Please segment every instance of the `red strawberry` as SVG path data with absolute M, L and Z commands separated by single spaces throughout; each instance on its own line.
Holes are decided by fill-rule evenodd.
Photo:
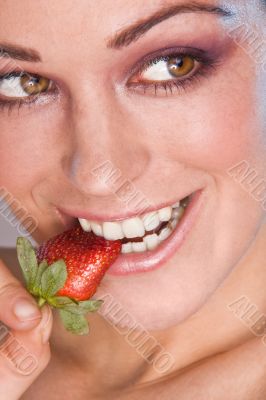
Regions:
M 67 296 L 77 300 L 86 300 L 92 297 L 95 293 L 106 271 L 117 257 L 121 250 L 121 241 L 109 241 L 97 236 L 90 232 L 84 232 L 79 225 L 49 240 L 38 248 L 37 253 L 38 262 L 46 260 L 49 265 L 61 258 L 65 260 L 68 274 L 64 287 L 57 292 L 57 296 Z
M 17 238 L 17 249 L 18 259 L 22 269 L 28 291 L 36 298 L 40 307 L 46 303 L 59 310 L 61 318 L 67 330 L 73 333 L 82 334 L 88 333 L 88 323 L 85 317 L 85 313 L 96 311 L 103 302 L 100 300 L 89 300 L 95 293 L 106 271 L 119 255 L 122 246 L 121 241 L 110 241 L 97 236 L 92 233 L 84 232 L 80 226 L 75 227 L 58 235 L 44 243 L 35 251 L 28 239 L 21 237 Z

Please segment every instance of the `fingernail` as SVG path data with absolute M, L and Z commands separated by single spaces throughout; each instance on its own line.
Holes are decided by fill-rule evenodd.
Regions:
M 13 311 L 17 318 L 21 320 L 22 321 L 29 321 L 41 318 L 41 314 L 39 308 L 38 310 L 37 304 L 35 305 L 34 303 L 27 299 L 19 299 L 15 304 L 13 307 Z
M 40 325 L 41 330 L 42 340 L 43 344 L 46 344 L 49 340 L 51 330 L 46 328 L 49 324 L 52 317 L 52 313 L 51 308 L 47 305 L 48 306 L 44 306 L 42 310 L 43 312 L 43 319 Z

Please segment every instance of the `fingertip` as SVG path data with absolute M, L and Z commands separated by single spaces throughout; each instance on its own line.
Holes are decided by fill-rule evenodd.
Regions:
M 13 305 L 13 312 L 19 321 L 26 322 L 26 321 L 30 321 L 38 319 L 41 319 L 42 316 L 40 310 L 37 305 L 38 304 L 29 298 L 18 298 Z

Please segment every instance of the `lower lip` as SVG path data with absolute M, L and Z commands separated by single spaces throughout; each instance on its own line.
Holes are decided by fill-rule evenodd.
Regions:
M 189 204 L 186 208 L 182 218 L 171 235 L 161 244 L 159 245 L 157 249 L 137 254 L 138 253 L 125 254 L 121 253 L 106 273 L 110 275 L 125 275 L 151 271 L 161 267 L 177 252 L 184 242 L 187 236 L 194 224 L 202 204 L 201 199 L 202 189 L 195 192 Z

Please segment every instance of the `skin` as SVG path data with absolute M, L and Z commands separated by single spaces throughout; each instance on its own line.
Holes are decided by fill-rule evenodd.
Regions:
M 244 159 L 262 178 L 266 176 L 265 96 L 265 72 L 247 52 L 225 33 L 244 20 L 251 24 L 261 37 L 264 33 L 259 3 L 232 1 L 223 3 L 237 14 L 230 22 L 205 14 L 187 14 L 164 21 L 128 48 L 117 50 L 106 49 L 105 39 L 121 27 L 157 10 L 162 1 L 146 1 L 144 10 L 142 1 L 101 0 L 89 7 L 88 0 L 58 2 L 39 0 L 37 8 L 33 0 L 24 0 L 17 4 L 0 0 L 0 40 L 26 45 L 39 51 L 44 59 L 42 63 L 17 62 L 23 70 L 52 79 L 60 89 L 59 94 L 31 108 L 23 107 L 10 113 L 1 110 L 0 158 L 1 162 L 0 181 L 38 222 L 38 228 L 32 235 L 38 244 L 65 230 L 66 226 L 55 207 L 87 209 L 93 214 L 101 215 L 107 208 L 112 216 L 119 213 L 123 204 L 108 187 L 104 187 L 89 171 L 108 159 L 155 205 L 175 203 L 184 194 L 203 188 L 202 205 L 196 222 L 185 243 L 162 268 L 149 273 L 125 277 L 106 276 L 97 297 L 107 291 L 174 356 L 175 362 L 172 371 L 162 378 L 99 314 L 90 317 L 92 331 L 89 338 L 74 337 L 66 333 L 55 315 L 51 339 L 52 359 L 45 370 L 51 356 L 48 344 L 34 348 L 31 337 L 39 328 L 36 321 L 23 326 L 10 317 L 11 307 L 6 287 L 10 287 L 18 297 L 28 295 L 19 284 L 21 278 L 14 253 L 3 250 L 1 272 L 7 283 L 0 292 L 1 320 L 7 321 L 17 336 L 23 330 L 22 340 L 28 340 L 28 345 L 40 360 L 38 372 L 22 381 L 14 373 L 8 372 L 7 389 L 11 399 L 19 399 L 32 400 L 38 391 L 38 399 L 56 399 L 61 392 L 67 398 L 82 398 L 117 399 L 154 398 L 161 389 L 165 398 L 173 398 L 178 393 L 180 399 L 203 398 L 208 390 L 211 399 L 224 399 L 224 389 L 229 399 L 264 399 L 265 381 L 266 348 L 258 338 L 228 310 L 227 305 L 243 295 L 248 296 L 263 314 L 266 310 L 265 273 L 265 209 L 226 171 Z M 125 72 L 142 57 L 153 51 L 169 47 L 181 47 L 188 44 L 192 47 L 208 49 L 218 61 L 215 68 L 186 88 L 167 97 L 162 88 L 156 97 L 126 88 Z M 247 364 L 252 372 L 247 378 L 242 369 Z M 52 322 L 51 318 L 44 332 L 49 336 Z M 2 360 L 1 370 L 8 370 L 6 361 Z M 44 373 L 33 383 L 39 373 L 45 368 Z M 190 385 L 190 378 L 198 385 Z

